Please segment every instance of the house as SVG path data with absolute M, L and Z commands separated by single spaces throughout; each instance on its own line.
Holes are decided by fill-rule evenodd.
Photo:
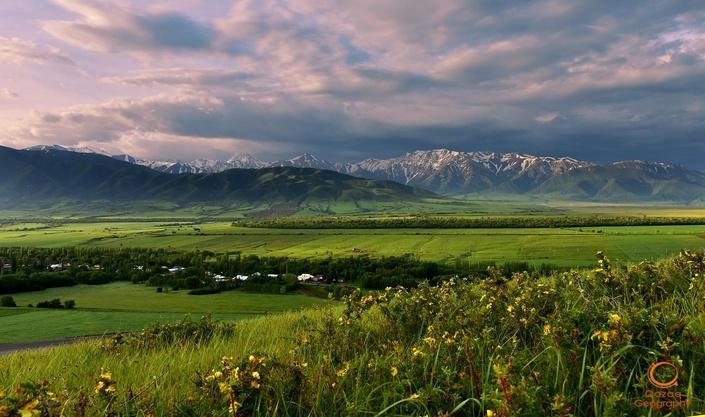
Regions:
M 314 278 L 314 276 L 310 274 L 306 273 L 304 273 L 297 276 L 298 281 L 302 282 L 310 280 Z
M 48 267 L 53 271 L 60 271 L 70 267 L 70 264 L 68 263 L 64 264 L 62 263 L 58 263 L 56 264 L 52 264 Z
M 2 265 L 2 270 L 5 271 L 11 271 L 12 269 L 12 264 L 6 263 Z
M 134 270 L 141 271 L 145 270 L 143 265 L 138 265 L 134 267 Z
M 245 281 L 248 280 L 249 276 L 247 275 L 236 275 L 236 279 L 241 281 Z
M 174 266 L 170 268 L 168 268 L 168 271 L 173 274 L 179 272 L 181 272 L 187 269 L 184 267 L 178 266 Z
M 313 278 L 310 279 L 314 282 L 319 282 L 324 281 L 324 276 L 320 274 L 316 274 Z
M 267 277 L 270 278 L 277 278 L 280 276 L 277 274 L 267 274 Z
M 219 274 L 215 274 L 213 277 L 214 281 L 217 282 L 227 282 L 232 280 L 232 279 L 223 275 Z

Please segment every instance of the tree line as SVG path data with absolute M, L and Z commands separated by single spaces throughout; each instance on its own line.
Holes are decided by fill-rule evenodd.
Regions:
M 305 273 L 323 275 L 322 284 L 355 283 L 364 288 L 377 289 L 400 285 L 411 287 L 424 280 L 439 281 L 451 276 L 485 274 L 490 267 L 498 267 L 506 273 L 520 271 L 541 272 L 557 269 L 551 265 L 534 266 L 524 262 L 508 263 L 497 265 L 491 262 L 472 263 L 465 260 L 458 260 L 454 263 L 442 263 L 423 260 L 415 255 L 371 257 L 366 254 L 315 259 L 245 255 L 238 252 L 217 253 L 210 251 L 180 251 L 165 249 L 70 247 L 61 248 L 0 248 L 0 295 L 82 284 L 96 285 L 117 281 L 132 281 L 166 289 L 225 289 L 234 287 L 269 292 L 291 291 L 297 287 L 296 275 Z M 218 275 L 233 278 L 237 275 L 248 275 L 247 281 L 218 279 Z
M 386 217 L 380 218 L 343 216 L 337 217 L 297 217 L 262 219 L 251 219 L 235 221 L 231 225 L 239 227 L 295 229 L 374 229 L 397 228 L 553 228 L 616 226 L 692 225 L 705 225 L 705 218 L 699 217 L 658 217 L 636 216 L 517 216 L 495 217 L 491 216 L 477 217 L 445 216 Z

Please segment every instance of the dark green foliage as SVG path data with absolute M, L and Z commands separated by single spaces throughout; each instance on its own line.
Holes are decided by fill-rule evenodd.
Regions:
M 123 347 L 132 352 L 136 350 L 148 350 L 173 345 L 179 345 L 188 343 L 197 345 L 218 336 L 231 336 L 235 330 L 231 324 L 216 321 L 209 315 L 194 321 L 189 315 L 179 322 L 173 323 L 158 324 L 151 327 L 145 328 L 138 332 L 117 334 L 103 341 L 103 347 L 107 350 L 115 351 Z
M 239 227 L 296 229 L 359 229 L 428 228 L 432 229 L 437 228 L 486 228 L 490 229 L 505 228 L 562 228 L 608 226 L 641 226 L 664 225 L 700 225 L 705 224 L 705 218 L 689 217 L 657 217 L 635 216 L 531 216 L 483 217 L 435 216 L 374 217 L 356 217 L 350 216 L 328 217 L 296 217 L 249 220 L 238 220 L 232 224 Z
M 12 296 L 3 296 L 1 297 L 0 298 L 0 306 L 5 307 L 15 307 L 17 306 Z
M 36 307 L 39 308 L 60 309 L 64 308 L 63 304 L 62 304 L 60 299 L 51 299 L 53 300 L 42 301 L 37 303 Z
M 216 294 L 221 292 L 222 291 L 216 288 L 197 288 L 199 289 L 194 289 L 189 291 L 188 294 L 191 295 L 203 295 Z
M 65 301 L 64 302 L 64 308 L 67 309 L 74 309 L 76 304 L 74 300 L 67 300 Z
M 493 262 L 472 263 L 464 259 L 459 259 L 451 265 L 421 260 L 417 255 L 407 255 L 384 257 L 372 257 L 366 254 L 350 256 L 309 259 L 232 254 L 217 254 L 206 251 L 192 251 L 186 252 L 158 249 L 132 249 L 84 248 L 0 248 L 0 263 L 10 259 L 16 260 L 18 266 L 12 273 L 0 275 L 0 294 L 8 294 L 84 284 L 101 284 L 118 281 L 144 282 L 157 288 L 157 292 L 182 289 L 216 288 L 220 290 L 238 288 L 251 292 L 274 293 L 290 293 L 300 288 L 296 276 L 303 273 L 324 275 L 324 285 L 357 282 L 365 289 L 380 289 L 397 286 L 413 287 L 425 279 L 435 284 L 455 275 L 487 275 L 488 267 L 497 267 L 507 274 L 525 271 L 535 274 L 540 271 L 544 273 L 560 269 L 551 265 L 536 266 L 523 262 L 514 262 L 497 265 Z M 236 280 L 216 283 L 213 274 L 221 274 L 232 278 L 239 274 L 249 275 L 248 280 L 243 282 Z M 48 266 L 57 263 L 70 265 L 67 270 L 50 272 Z M 185 270 L 171 273 L 164 267 L 179 265 Z M 276 273 L 276 279 L 269 276 Z
M 431 193 L 389 181 L 368 180 L 324 170 L 286 167 L 255 169 L 235 169 L 213 174 L 187 174 L 177 175 L 162 173 L 140 166 L 99 155 L 57 151 L 22 151 L 0 146 L 0 202 L 15 204 L 42 201 L 65 200 L 155 201 L 190 202 L 222 201 L 257 202 L 285 202 L 297 205 L 307 201 L 353 201 L 357 200 L 386 201 L 411 200 L 435 196 Z

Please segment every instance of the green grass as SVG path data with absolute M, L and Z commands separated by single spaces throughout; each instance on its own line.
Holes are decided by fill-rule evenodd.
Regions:
M 48 389 L 60 396 L 65 415 L 102 415 L 104 409 L 114 407 L 115 415 L 203 415 L 228 417 L 228 396 L 220 394 L 224 386 L 244 408 L 236 415 L 261 416 L 436 416 L 440 415 L 487 416 L 693 416 L 705 411 L 705 376 L 700 370 L 705 362 L 705 306 L 704 255 L 686 252 L 679 257 L 656 264 L 643 263 L 626 270 L 611 268 L 604 258 L 601 269 L 577 272 L 568 278 L 560 274 L 541 277 L 518 275 L 504 279 L 448 281 L 437 287 L 422 286 L 413 290 L 391 289 L 383 293 L 352 297 L 347 308 L 332 306 L 238 321 L 232 336 L 218 335 L 198 345 L 184 340 L 152 346 L 130 344 L 107 350 L 97 341 L 4 355 L 0 384 L 10 396 L 18 396 L 10 387 L 33 381 L 48 380 Z M 649 366 L 665 360 L 678 366 L 678 385 L 658 391 L 649 380 Z M 646 408 L 637 402 L 653 396 L 649 392 L 683 396 L 689 401 L 673 412 Z M 111 371 L 116 393 L 111 404 L 92 394 L 102 369 Z M 213 391 L 200 388 L 195 382 L 209 374 L 216 378 Z M 237 365 L 237 376 L 225 380 L 215 372 L 231 373 Z M 221 357 L 230 356 L 232 367 L 220 365 Z M 264 357 L 264 366 L 249 358 L 251 354 Z M 261 385 L 251 386 L 255 368 Z M 673 376 L 667 373 L 656 376 L 662 382 Z M 75 411 L 84 404 L 86 414 Z
M 176 321 L 188 314 L 198 317 L 209 314 L 219 320 L 233 320 L 267 314 L 285 312 L 322 304 L 324 300 L 298 294 L 282 295 L 256 294 L 232 291 L 208 295 L 189 295 L 184 291 L 171 291 L 167 293 L 158 293 L 151 287 L 121 282 L 94 286 L 80 285 L 12 295 L 18 306 L 35 305 L 40 301 L 57 298 L 76 301 L 77 309 L 73 311 L 18 308 L 0 308 L 0 344 L 57 339 L 74 336 L 97 335 L 114 332 L 135 330 L 156 322 Z
M 705 247 L 705 226 L 643 226 L 560 229 L 554 228 L 508 229 L 258 229 L 232 226 L 229 222 L 197 223 L 128 222 L 99 223 L 72 223 L 31 230 L 0 230 L 0 245 L 53 247 L 76 246 L 169 248 L 186 250 L 197 249 L 221 252 L 231 251 L 267 256 L 315 257 L 338 256 L 349 256 L 353 247 L 361 248 L 374 257 L 414 253 L 427 260 L 452 262 L 459 257 L 473 262 L 492 261 L 500 263 L 510 261 L 524 261 L 535 264 L 548 263 L 564 266 L 584 266 L 593 264 L 595 251 L 606 250 L 616 262 L 633 262 L 645 259 L 659 259 L 671 256 L 683 248 L 697 249 Z
M 0 317 L 0 344 L 58 340 L 71 337 L 102 335 L 117 332 L 136 331 L 154 323 L 175 322 L 185 318 L 185 313 L 167 313 L 120 311 L 51 310 L 38 310 L 15 315 Z M 213 317 L 218 320 L 228 321 L 237 320 L 254 316 L 247 314 L 214 314 Z M 201 317 L 194 314 L 194 318 Z

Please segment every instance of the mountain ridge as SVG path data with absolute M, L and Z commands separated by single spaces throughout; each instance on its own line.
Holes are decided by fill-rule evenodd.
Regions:
M 543 194 L 567 198 L 603 201 L 656 200 L 675 200 L 682 201 L 705 200 L 705 174 L 676 164 L 635 160 L 620 161 L 607 164 L 599 164 L 568 157 L 536 156 L 522 153 L 464 152 L 444 149 L 410 151 L 395 158 L 379 159 L 372 158 L 353 163 L 332 162 L 307 153 L 285 160 L 264 162 L 248 154 L 236 155 L 226 161 L 201 159 L 188 162 L 173 162 L 143 160 L 126 155 L 114 155 L 113 158 L 144 166 L 156 171 L 172 174 L 221 172 L 234 168 L 296 167 L 335 171 L 339 173 L 367 179 L 390 181 L 445 195 L 458 195 L 480 193 Z M 93 149 L 65 148 L 66 151 L 90 153 Z M 56 145 L 33 150 L 58 149 Z
M 0 201 L 10 202 L 66 199 L 84 201 L 92 200 L 125 201 L 159 200 L 179 202 L 235 201 L 250 203 L 295 203 L 333 201 L 410 201 L 436 196 L 432 193 L 389 181 L 364 179 L 326 170 L 291 167 L 268 167 L 257 169 L 236 168 L 217 173 L 187 174 L 173 175 L 103 155 L 50 149 L 39 151 L 17 150 L 0 146 Z

